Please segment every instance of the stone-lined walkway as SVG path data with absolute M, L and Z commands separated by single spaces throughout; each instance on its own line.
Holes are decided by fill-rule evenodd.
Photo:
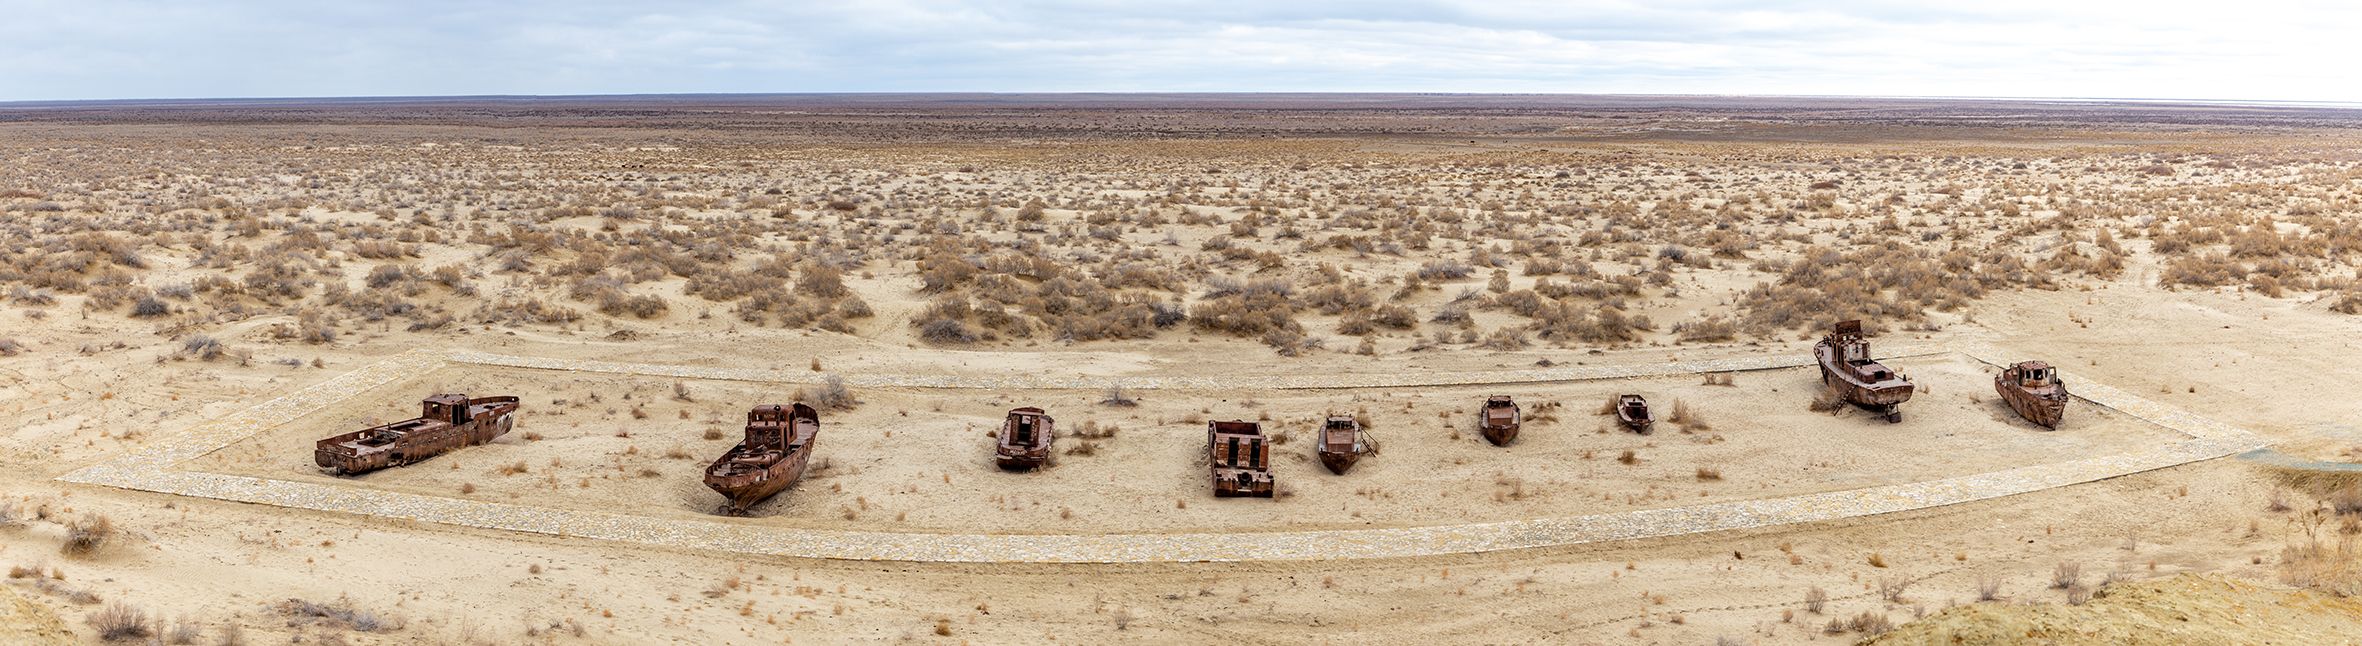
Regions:
M 177 470 L 176 465 L 375 387 L 431 370 L 448 362 L 705 379 L 807 382 L 816 376 L 782 371 L 586 362 L 419 350 L 373 364 L 168 437 L 139 451 L 63 476 L 63 481 L 305 509 L 361 514 L 470 527 L 778 556 L 881 561 L 1106 563 L 1390 558 L 1550 547 L 1823 521 L 1929 508 L 2037 491 L 2237 454 L 2263 445 L 2244 431 L 2109 387 L 2067 376 L 2078 397 L 2189 435 L 2190 440 L 2127 453 L 1921 482 L 1777 498 L 1570 517 L 1527 519 L 1443 526 L 1284 532 L 1076 535 L 1017 535 L 882 532 L 768 527 L 751 521 L 665 519 L 604 512 L 564 510 L 385 491 L 367 488 Z M 1629 366 L 1579 366 L 1477 373 L 1215 378 L 1125 378 L 1126 388 L 1239 389 L 1362 388 L 1566 381 L 1782 368 L 1810 364 L 1790 356 L 1761 357 Z M 869 386 L 931 388 L 1101 388 L 1107 379 L 1014 376 L 981 380 L 946 376 L 847 376 L 848 383 Z M 1997 353 L 1976 347 L 1963 352 L 1991 364 Z

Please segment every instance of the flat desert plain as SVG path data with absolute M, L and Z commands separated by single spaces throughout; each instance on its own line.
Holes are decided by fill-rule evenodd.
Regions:
M 0 640 L 16 643 L 1224 643 L 1385 642 L 1648 644 L 1968 643 L 2355 643 L 2362 631 L 2362 404 L 2345 393 L 2362 371 L 2362 112 L 2320 107 L 1981 101 L 1434 95 L 797 95 L 0 104 L 0 495 Z M 347 476 L 313 464 L 316 439 L 411 417 L 436 392 L 521 398 L 512 433 L 402 468 Z M 821 410 L 810 472 L 746 517 L 724 517 L 700 473 L 738 438 L 749 406 L 799 401 Z M 1899 423 L 1827 399 L 1810 346 L 1840 320 L 1862 320 L 1875 354 L 1916 383 Z M 1271 439 L 1274 498 L 1215 498 L 1208 484 L 1205 428 L 1210 420 L 1258 421 Z M 2060 366 L 2078 397 L 2055 430 L 2021 420 L 1995 394 L 1993 374 L 2022 359 Z M 1047 469 L 1007 473 L 991 462 L 1004 412 L 1044 407 L 1060 429 Z M 1319 426 L 1331 414 L 1363 423 L 1374 449 L 1342 476 L 1313 457 Z M 1494 447 L 1476 429 L 1489 395 L 1515 396 L 1527 419 L 1516 441 Z M 1621 393 L 1647 396 L 1659 418 L 1647 435 L 1622 430 L 1603 406 Z

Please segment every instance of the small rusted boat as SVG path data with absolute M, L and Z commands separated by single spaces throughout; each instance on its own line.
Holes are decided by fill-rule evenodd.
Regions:
M 1219 497 L 1273 497 L 1275 482 L 1269 467 L 1267 438 L 1261 433 L 1259 423 L 1243 421 L 1211 421 L 1208 427 L 1208 444 L 1211 464 L 1210 475 L 1215 495 Z
M 1912 396 L 1915 388 L 1910 381 L 1871 358 L 1869 345 L 1862 334 L 1859 320 L 1838 322 L 1832 331 L 1815 345 L 1814 349 L 1825 385 L 1836 390 L 1845 401 L 1883 416 L 1891 423 L 1900 422 L 1901 416 L 1898 407 Z
M 2025 361 L 2008 367 L 1995 377 L 1996 392 L 2014 411 L 2027 420 L 2043 427 L 2054 429 L 2063 421 L 2064 410 L 2070 396 L 2066 387 L 2053 367 L 2043 361 Z
M 486 443 L 510 430 L 520 405 L 517 397 L 491 397 L 470 399 L 465 394 L 438 394 L 423 400 L 421 417 L 335 436 L 317 441 L 315 449 L 315 464 L 336 473 L 355 474 L 418 462 L 455 449 Z
M 791 407 L 772 404 L 755 406 L 748 414 L 743 440 L 710 465 L 704 475 L 705 485 L 726 497 L 727 501 L 718 511 L 724 515 L 743 516 L 753 506 L 790 486 L 804 474 L 812 454 L 818 428 L 817 412 L 809 406 L 798 402 Z
M 1516 438 L 1522 423 L 1522 412 L 1510 396 L 1496 395 L 1488 398 L 1480 414 L 1479 424 L 1480 432 L 1485 439 L 1496 446 L 1505 446 Z
M 1011 470 L 1027 470 L 1040 468 L 1048 460 L 1054 438 L 1054 419 L 1037 407 L 1021 407 L 1009 411 L 996 441 L 996 462 L 1001 468 Z
M 1625 394 L 1618 397 L 1615 412 L 1618 422 L 1630 431 L 1644 435 L 1651 432 L 1653 419 L 1646 401 L 1641 395 Z
M 1318 454 L 1322 464 L 1335 474 L 1344 475 L 1368 449 L 1364 431 L 1355 417 L 1348 415 L 1332 415 L 1327 418 L 1319 439 Z

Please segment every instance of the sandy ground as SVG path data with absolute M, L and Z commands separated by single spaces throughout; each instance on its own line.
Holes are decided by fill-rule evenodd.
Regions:
M 1799 526 L 1501 553 L 1370 561 L 1086 565 L 868 563 L 777 559 L 491 532 L 54 483 L 54 477 L 416 346 L 534 356 L 801 370 L 816 360 L 830 373 L 993 375 L 1008 372 L 1105 377 L 1487 371 L 1556 363 L 1650 363 L 1753 353 L 1802 353 L 1814 333 L 1799 326 L 1683 344 L 1671 327 L 1712 314 L 1744 317 L 1763 261 L 1795 261 L 1807 241 L 1850 249 L 1875 245 L 1887 188 L 1910 193 L 1891 238 L 1927 240 L 1927 249 L 1989 244 L 2046 257 L 2060 243 L 2048 210 L 1950 209 L 2046 178 L 2096 187 L 2111 181 L 2154 213 L 2264 208 L 2239 203 L 2266 185 L 2307 180 L 2292 210 L 2350 192 L 2351 134 L 1912 131 L 1917 138 L 1848 143 L 1226 140 L 1177 143 L 1154 152 L 1090 142 L 1003 142 L 895 151 L 909 167 L 824 169 L 796 164 L 885 158 L 877 149 L 714 145 L 708 133 L 603 168 L 621 196 L 761 195 L 765 187 L 863 186 L 863 207 L 896 204 L 894 215 L 871 217 L 782 202 L 792 218 L 681 202 L 669 225 L 796 221 L 748 242 L 773 252 L 869 250 L 878 256 L 845 273 L 848 290 L 877 311 L 844 333 L 739 320 L 732 304 L 683 295 L 679 277 L 630 284 L 671 304 L 649 319 L 596 309 L 545 272 L 574 261 L 579 250 L 536 256 L 534 269 L 469 278 L 474 296 L 430 286 L 413 298 L 420 314 L 374 319 L 306 300 L 307 306 L 173 299 L 174 316 L 139 318 L 61 291 L 52 306 L 11 296 L 0 333 L 23 349 L 0 357 L 0 560 L 28 573 L 8 579 L 12 643 L 63 630 L 95 640 L 91 618 L 111 603 L 188 623 L 211 644 L 233 629 L 245 643 L 1848 643 L 1825 625 L 1873 612 L 1910 630 L 1975 601 L 1985 581 L 2012 603 L 2045 603 L 2044 621 L 2078 622 L 2070 590 L 2051 586 L 2066 563 L 2086 590 L 2104 582 L 2173 582 L 2102 597 L 2199 612 L 2224 602 L 2331 606 L 2287 593 L 2286 549 L 2314 537 L 2337 542 L 2345 517 L 2232 458 L 1953 507 Z M 1669 507 L 1893 483 L 2112 453 L 2174 437 L 2125 417 L 2078 407 L 2058 431 L 2018 423 L 1992 398 L 1989 369 L 1949 355 L 1897 361 L 1927 386 L 1892 426 L 1857 412 L 1808 411 L 1814 376 L 1807 369 L 1741 373 L 1732 387 L 1694 378 L 1362 391 L 1144 391 L 1138 408 L 1100 406 L 1104 392 L 870 390 L 828 413 L 818 455 L 829 464 L 742 523 L 1003 534 L 1393 527 Z M 1167 329 L 1152 338 L 1064 342 L 1051 335 L 930 345 L 913 328 L 931 297 L 901 254 L 935 204 L 951 204 L 974 238 L 1021 246 L 1064 229 L 1066 251 L 1149 249 L 1202 300 L 1204 277 L 1259 275 L 1251 259 L 1220 259 L 1205 243 L 1260 206 L 1297 214 L 1334 200 L 1421 212 L 1520 192 L 1583 191 L 1589 206 L 1683 191 L 1766 193 L 1746 258 L 1669 269 L 1623 310 L 1658 321 L 1624 341 L 1483 347 L 1477 337 L 1542 319 L 1475 308 L 1467 328 L 1429 321 L 1465 291 L 1490 292 L 1482 272 L 1388 300 L 1385 284 L 1433 259 L 1463 259 L 1506 238 L 1453 238 L 1402 255 L 1302 248 L 1272 223 L 1235 244 L 1298 259 L 1273 272 L 1309 283 L 1322 262 L 1371 284 L 1380 301 L 1414 308 L 1414 330 L 1379 329 L 1363 356 L 1340 316 L 1305 307 L 1296 319 L 1327 346 L 1280 356 L 1286 341 Z M 201 458 L 190 468 L 460 497 L 701 519 L 718 502 L 694 473 L 732 440 L 746 405 L 793 398 L 792 387 L 455 366 L 369 392 Z M 2332 280 L 2274 297 L 2243 283 L 2179 290 L 2158 283 L 2180 256 L 2125 237 L 2125 271 L 2049 287 L 1999 285 L 1957 307 L 1886 325 L 1880 343 L 1988 342 L 2250 430 L 2295 455 L 2334 460 L 2362 440 L 2362 402 L 2342 395 L 2361 375 L 2353 316 L 2332 311 L 2343 287 Z M 401 215 L 536 176 L 577 178 L 569 162 L 596 142 L 647 145 L 661 130 L 601 130 L 574 134 L 338 124 L 315 129 L 209 124 L 197 128 L 228 143 L 244 135 L 269 144 L 205 154 L 186 134 L 144 125 L 37 125 L 2 128 L 18 161 L 14 185 L 48 195 L 80 181 L 125 199 L 205 205 L 202 176 L 247 182 L 240 199 L 303 189 L 338 204 L 241 206 L 390 228 L 367 209 L 401 203 Z M 308 463 L 310 441 L 358 425 L 414 415 L 417 398 L 433 390 L 525 397 L 515 433 L 412 467 L 340 480 Z M 1273 501 L 1216 500 L 1206 493 L 1197 451 L 1204 419 L 1268 419 L 1291 436 L 1277 470 L 1290 495 Z M 1074 430 L 1087 421 L 1121 428 L 1053 469 L 1008 475 L 990 468 L 986 431 L 1014 405 L 1042 405 Z M 1169 201 L 1050 209 L 1040 230 L 978 222 L 974 205 L 988 191 L 1056 193 L 1071 185 Z M 1326 475 L 1310 457 L 1309 431 L 1318 414 L 1367 409 L 1384 450 L 1343 477 Z M 1688 402 L 1712 427 L 1625 434 L 1592 413 L 1606 395 L 1637 391 L 1664 406 Z M 1486 446 L 1466 424 L 1494 391 L 1562 404 L 1514 446 Z M 1711 221 L 1594 243 L 1591 264 L 1608 275 L 1653 273 L 1672 238 L 1713 230 Z M 92 143 L 148 147 L 189 173 L 74 178 L 73 153 Z M 143 287 L 223 273 L 179 238 L 143 231 Z M 1219 216 L 1204 226 L 1123 225 L 1113 241 L 1089 242 L 1090 213 L 1185 207 Z M 487 301 L 532 297 L 585 310 L 572 322 L 495 321 L 469 316 Z M 482 241 L 418 244 L 406 263 L 493 265 L 501 251 Z M 341 242 L 294 255 L 336 260 L 315 277 L 362 288 L 373 262 Z M 2318 637 L 2341 628 L 2305 607 L 2282 608 L 2295 618 L 2230 640 Z M 573 215 L 534 226 L 652 236 L 648 221 Z M 1838 211 L 1812 210 L 1803 185 L 1850 165 Z M 102 516 L 116 529 L 89 554 L 67 553 L 68 524 Z M 2314 264 L 2302 273 L 2319 280 L 2352 274 L 2331 251 L 2291 250 Z M 2175 175 L 2125 174 L 2173 156 L 2224 152 L 2218 165 L 2183 159 Z M 1422 177 L 1423 189 L 1354 194 L 1360 179 Z M 266 246 L 302 242 L 271 230 L 241 239 L 220 219 L 207 235 Z M 1161 174 L 1041 160 L 1155 159 Z M 326 313 L 337 334 L 325 343 L 282 334 Z M 1553 147 L 1552 158 L 1522 179 L 1486 174 Z M 1530 224 L 1531 231 L 1606 231 L 1605 217 Z M 420 169 L 486 167 L 520 172 L 438 179 Z M 2195 573 L 2235 581 L 2230 593 L 2164 578 Z M 222 340 L 229 357 L 190 356 L 193 334 Z M 1314 239 L 1380 227 L 1302 222 Z M 56 216 L 18 208 L 5 214 L 34 230 Z M 428 214 L 440 229 L 498 216 Z M 2030 227 L 2009 241 L 1947 236 Z M 2139 229 L 2140 212 L 2084 216 Z M 411 323 L 450 311 L 464 320 L 412 330 Z M 129 230 L 142 213 L 125 206 L 111 226 Z M 1216 161 L 1255 164 L 1217 177 Z M 1510 271 L 1509 292 L 1538 278 Z

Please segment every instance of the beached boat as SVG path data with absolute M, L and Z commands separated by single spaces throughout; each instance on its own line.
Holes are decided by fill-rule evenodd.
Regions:
M 414 463 L 460 448 L 486 443 L 510 430 L 520 403 L 517 397 L 492 397 L 471 399 L 463 394 L 439 394 L 422 400 L 422 412 L 420 417 L 335 436 L 317 441 L 315 449 L 315 464 L 336 473 L 355 474 Z
M 1633 394 L 1619 395 L 1615 409 L 1615 413 L 1619 424 L 1633 432 L 1641 434 L 1650 434 L 1653 422 L 1653 417 L 1646 401 L 1642 396 Z
M 1509 395 L 1496 395 L 1488 398 L 1480 414 L 1479 424 L 1480 432 L 1485 439 L 1496 446 L 1505 446 L 1516 438 L 1522 423 L 1522 412 Z
M 2025 361 L 2008 367 L 1995 377 L 1996 391 L 2007 404 L 2023 418 L 2040 426 L 2055 429 L 2063 420 L 2063 414 L 2070 395 L 2055 368 L 2043 361 Z
M 789 407 L 773 404 L 757 405 L 748 413 L 743 440 L 710 465 L 704 475 L 704 484 L 726 497 L 727 501 L 719 511 L 726 515 L 746 515 L 750 508 L 793 484 L 805 473 L 811 456 L 818 428 L 817 412 L 812 408 L 799 402 Z
M 1322 464 L 1335 474 L 1344 475 L 1368 449 L 1364 431 L 1355 417 L 1348 415 L 1332 415 L 1327 418 L 1319 439 L 1318 454 Z
M 1042 467 L 1048 460 L 1055 437 L 1054 420 L 1041 409 L 1034 407 L 1021 407 L 1008 412 L 1004 424 L 996 439 L 996 464 L 1006 470 L 1030 470 Z
M 1275 482 L 1269 467 L 1268 439 L 1261 433 L 1259 423 L 1243 421 L 1213 421 L 1208 423 L 1208 447 L 1211 466 L 1210 477 L 1215 495 L 1219 497 L 1274 497 Z
M 1891 423 L 1900 422 L 1899 405 L 1910 399 L 1916 387 L 1906 378 L 1871 358 L 1869 345 L 1861 331 L 1860 320 L 1838 322 L 1832 331 L 1814 347 L 1824 384 L 1838 393 L 1845 401 L 1883 416 Z

